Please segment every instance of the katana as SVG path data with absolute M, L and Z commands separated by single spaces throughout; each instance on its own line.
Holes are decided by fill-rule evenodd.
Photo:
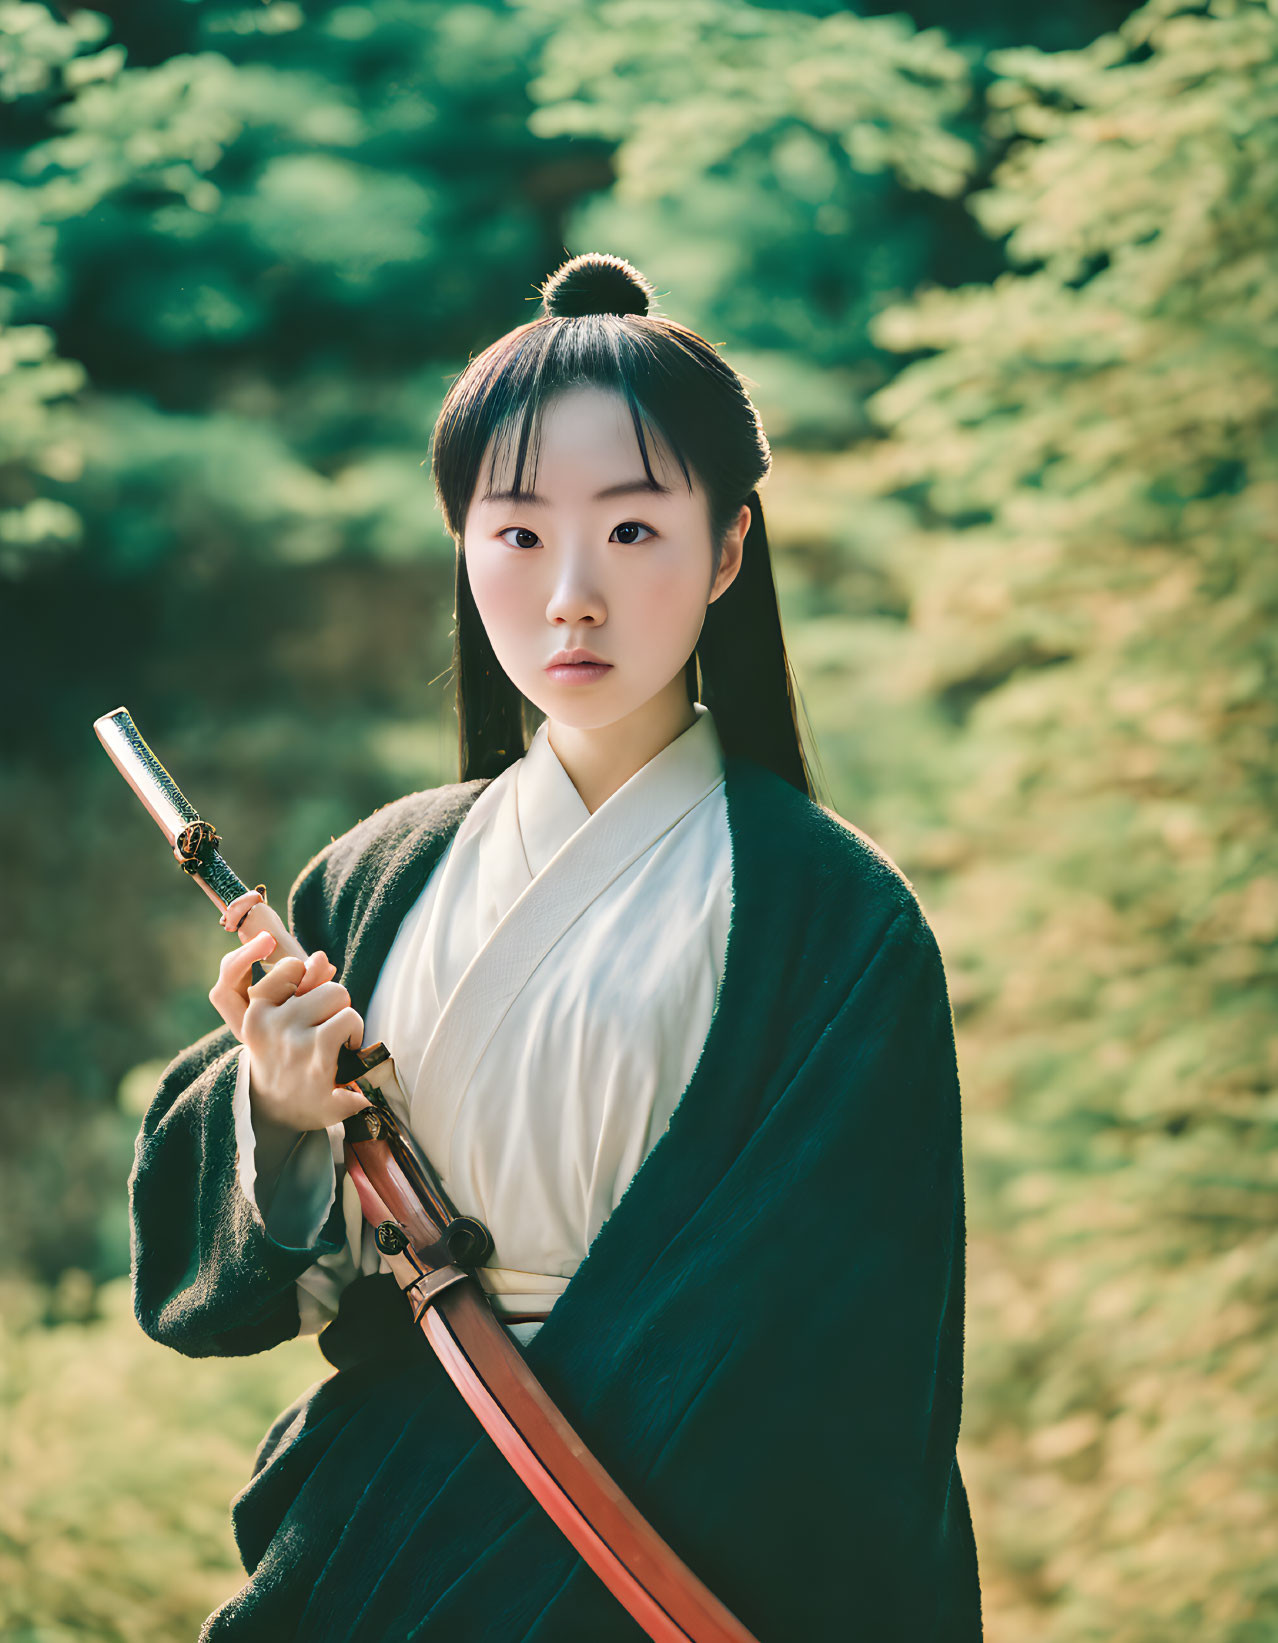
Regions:
M 586 1446 L 529 1368 L 495 1313 L 474 1271 L 494 1252 L 491 1236 L 479 1220 L 459 1213 L 418 1145 L 402 1128 L 387 1096 L 404 1094 L 385 1044 L 340 1050 L 333 1084 L 357 1087 L 373 1104 L 344 1120 L 344 1163 L 380 1253 L 410 1304 L 414 1320 L 472 1411 L 519 1477 L 579 1554 L 655 1643 L 755 1643 L 755 1639 L 660 1537 Z M 308 956 L 266 899 L 265 885 L 247 887 L 218 852 L 222 837 L 196 812 L 122 707 L 93 721 L 102 745 L 168 840 L 176 861 L 220 909 L 222 926 L 245 943 L 266 930 L 276 939 L 273 959 Z

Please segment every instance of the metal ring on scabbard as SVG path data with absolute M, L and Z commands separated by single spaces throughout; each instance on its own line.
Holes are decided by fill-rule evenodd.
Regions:
M 174 846 L 174 853 L 183 871 L 190 875 L 199 872 L 207 855 L 215 851 L 222 841 L 212 823 L 204 820 L 198 820 L 189 824 L 178 834 Z

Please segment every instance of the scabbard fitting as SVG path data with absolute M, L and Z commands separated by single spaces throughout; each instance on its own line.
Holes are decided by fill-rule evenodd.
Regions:
M 432 1305 L 440 1293 L 468 1276 L 462 1269 L 450 1266 L 436 1269 L 405 1286 L 405 1292 L 410 1298 L 415 1322 L 419 1322 L 426 1309 Z

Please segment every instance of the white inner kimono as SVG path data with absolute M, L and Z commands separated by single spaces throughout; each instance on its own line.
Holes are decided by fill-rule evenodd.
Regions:
M 390 1098 L 399 1119 L 430 1160 L 459 1212 L 478 1217 L 491 1231 L 495 1250 L 478 1274 L 499 1316 L 550 1310 L 668 1122 L 691 1078 L 708 1032 L 723 972 L 731 912 L 732 871 L 721 746 L 709 709 L 695 703 L 696 721 L 590 815 L 540 725 L 525 756 L 502 772 L 476 799 L 398 930 L 365 1012 L 364 1043 L 386 1042 L 401 1086 Z M 276 1240 L 298 1248 L 315 1241 L 333 1205 L 344 1137 L 341 1123 L 305 1135 L 280 1176 L 264 1225 Z M 315 1333 L 336 1315 L 341 1290 L 361 1272 L 387 1271 L 349 1179 L 342 1186 L 347 1245 L 309 1268 L 297 1282 L 302 1334 Z M 248 1051 L 242 1047 L 234 1099 L 240 1183 L 257 1210 Z M 540 1322 L 509 1325 L 520 1341 L 531 1339 Z

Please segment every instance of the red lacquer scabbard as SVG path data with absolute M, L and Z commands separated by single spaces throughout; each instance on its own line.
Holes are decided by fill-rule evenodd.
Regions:
M 455 1265 L 432 1269 L 408 1246 L 398 1253 L 382 1252 L 410 1303 L 430 1346 L 480 1422 L 535 1498 L 597 1575 L 656 1643 L 756 1643 L 751 1634 L 662 1539 L 600 1464 L 529 1369 L 476 1280 Z M 403 1176 L 386 1141 L 347 1141 L 346 1160 L 367 1220 L 377 1228 L 420 1219 L 419 1208 L 403 1194 Z M 346 1122 L 352 1129 L 366 1116 L 362 1112 Z

